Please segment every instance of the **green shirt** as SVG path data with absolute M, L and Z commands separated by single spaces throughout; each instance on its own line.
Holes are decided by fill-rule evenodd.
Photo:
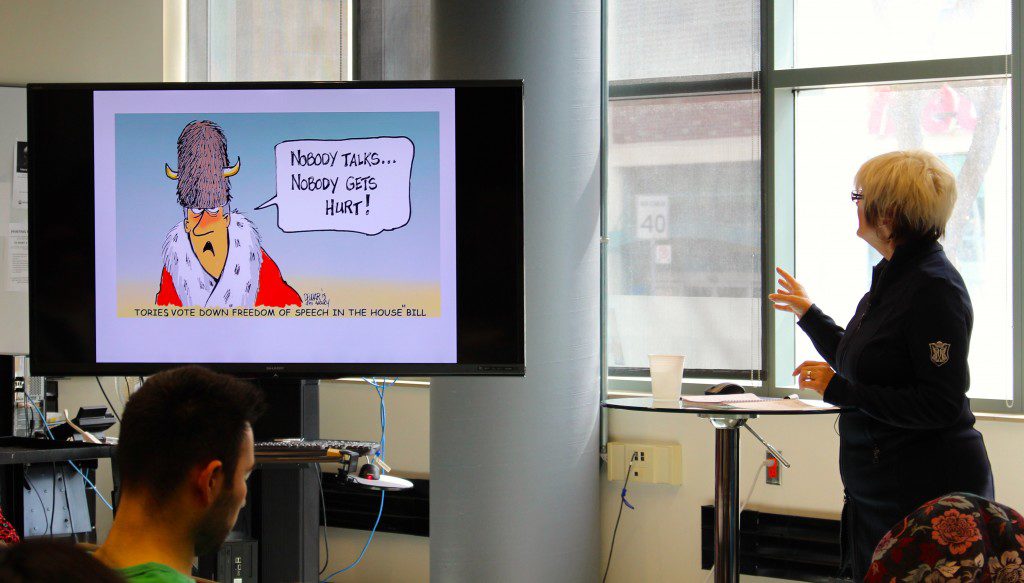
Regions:
M 195 583 L 195 580 L 186 576 L 166 565 L 154 562 L 150 562 L 118 570 L 128 583 Z

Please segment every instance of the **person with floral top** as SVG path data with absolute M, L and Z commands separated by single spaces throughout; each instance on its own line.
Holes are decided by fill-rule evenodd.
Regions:
M 1024 517 L 1011 508 L 972 494 L 954 493 L 932 500 L 907 517 L 886 534 L 875 549 L 869 569 L 864 581 L 868 583 L 916 582 L 939 583 L 969 583 L 980 582 L 1009 583 L 1024 582 Z

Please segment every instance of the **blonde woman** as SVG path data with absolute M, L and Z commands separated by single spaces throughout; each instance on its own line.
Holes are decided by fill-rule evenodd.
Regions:
M 968 353 L 974 312 L 963 280 L 938 242 L 952 213 L 957 195 L 954 175 L 935 155 L 924 151 L 896 151 L 870 159 L 857 171 L 852 197 L 859 218 L 857 235 L 884 257 L 873 269 L 871 285 L 845 330 L 813 304 L 802 284 L 780 267 L 779 290 L 768 296 L 777 310 L 792 312 L 825 362 L 805 361 L 794 372 L 800 388 L 816 390 L 826 402 L 849 408 L 841 412 L 839 468 L 846 495 L 843 516 L 843 561 L 858 582 L 864 578 L 876 544 L 892 526 L 925 502 L 951 492 L 965 492 L 994 499 L 993 481 L 987 452 L 966 395 L 969 386 Z

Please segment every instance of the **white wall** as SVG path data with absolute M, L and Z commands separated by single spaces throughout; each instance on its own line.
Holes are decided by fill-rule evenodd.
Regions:
M 163 75 L 162 0 L 4 0 L 0 5 L 0 83 L 17 84 L 36 82 L 160 81 Z
M 714 502 L 714 435 L 709 423 L 693 415 L 635 412 L 615 410 L 609 414 L 609 440 L 681 443 L 683 455 L 683 485 L 678 487 L 664 485 L 630 484 L 627 497 L 637 510 L 624 509 L 608 582 L 703 581 L 708 572 L 700 570 L 700 506 Z M 838 473 L 838 437 L 833 428 L 835 416 L 811 416 L 801 418 L 763 417 L 752 422 L 755 429 L 782 452 L 794 467 L 782 471 L 782 486 L 765 486 L 763 471 L 755 477 L 759 482 L 748 509 L 838 520 L 842 504 L 842 488 Z M 995 474 L 997 499 L 1013 507 L 1024 508 L 1024 473 L 1020 465 L 1020 441 L 1024 434 L 1023 420 L 983 419 L 977 424 L 986 441 Z M 606 560 L 623 482 L 609 482 L 602 471 L 602 561 Z M 745 499 L 765 449 L 744 430 L 741 441 L 739 496 Z M 746 581 L 775 581 L 764 577 L 742 577 Z

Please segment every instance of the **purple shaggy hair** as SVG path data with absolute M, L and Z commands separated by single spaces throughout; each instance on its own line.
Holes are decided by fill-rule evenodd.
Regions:
M 186 208 L 212 208 L 230 203 L 230 179 L 224 176 L 224 168 L 229 166 L 225 137 L 220 127 L 212 121 L 191 121 L 182 131 L 177 142 L 178 162 L 177 198 L 180 205 Z

